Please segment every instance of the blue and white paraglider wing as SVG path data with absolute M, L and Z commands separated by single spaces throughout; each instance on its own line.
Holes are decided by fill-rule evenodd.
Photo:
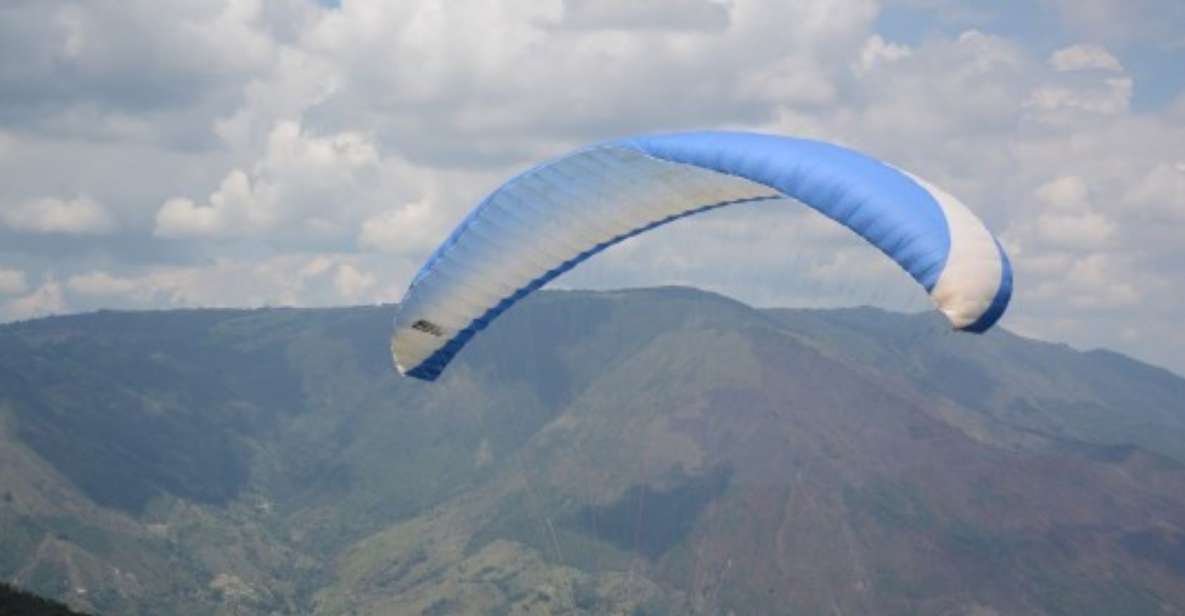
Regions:
M 928 291 L 936 306 L 958 330 L 984 332 L 1002 316 L 1011 295 L 1011 269 L 1005 253 L 981 221 L 955 198 L 922 180 L 857 152 L 817 141 L 744 133 L 704 132 L 633 138 L 595 146 L 536 167 L 510 180 L 475 207 L 420 269 L 400 304 L 390 345 L 396 365 L 402 374 L 433 381 L 465 343 L 515 302 L 610 245 L 679 218 L 730 204 L 795 199 L 853 230 L 894 260 Z

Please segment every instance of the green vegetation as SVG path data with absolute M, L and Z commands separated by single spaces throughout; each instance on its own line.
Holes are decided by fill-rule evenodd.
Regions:
M 1163 529 L 1148 529 L 1125 534 L 1122 539 L 1122 543 L 1130 552 L 1139 557 L 1163 565 L 1179 575 L 1185 576 L 1185 533 L 1175 531 Z
M 647 485 L 633 485 L 616 501 L 604 506 L 586 506 L 566 521 L 567 525 L 575 527 L 623 550 L 635 551 L 654 561 L 683 540 L 694 527 L 698 517 L 705 507 L 725 491 L 732 474 L 728 468 L 720 468 L 699 477 L 683 476 L 681 467 L 680 473 L 673 485 L 664 489 L 654 489 Z
M 82 612 L 75 611 L 64 605 L 15 588 L 6 583 L 0 582 L 0 616 L 85 616 Z
M 979 337 L 944 334 L 929 317 L 894 315 L 868 309 L 832 311 L 756 310 L 722 297 L 686 288 L 606 293 L 543 292 L 515 307 L 464 351 L 438 383 L 427 384 L 394 376 L 386 347 L 391 308 L 224 310 L 88 314 L 0 326 L 0 578 L 95 613 L 156 615 L 466 613 L 544 614 L 877 613 L 1171 613 L 1185 609 L 1185 380 L 1111 353 L 1083 353 L 998 332 Z
M 889 529 L 923 531 L 932 528 L 935 523 L 935 514 L 928 509 L 922 490 L 911 484 L 905 484 L 879 479 L 860 489 L 849 488 L 844 491 L 844 499 L 850 509 L 867 513 L 878 524 Z

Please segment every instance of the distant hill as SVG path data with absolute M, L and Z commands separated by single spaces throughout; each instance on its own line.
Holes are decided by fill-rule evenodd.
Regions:
M 613 292 L 541 292 L 515 307 L 467 347 L 436 384 L 394 376 L 387 347 L 392 307 L 92 313 L 0 326 L 0 577 L 82 610 L 124 614 L 775 614 L 1185 614 L 1185 378 L 1107 351 L 1082 352 L 997 331 L 982 337 L 950 333 L 935 315 L 903 315 L 874 310 L 764 310 L 691 288 L 660 288 Z
M 0 582 L 0 616 L 85 616 L 84 614 L 74 611 L 59 603 L 22 591 L 7 584 Z

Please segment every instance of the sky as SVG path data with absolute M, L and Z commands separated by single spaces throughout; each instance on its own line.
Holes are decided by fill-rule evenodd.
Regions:
M 998 234 L 1016 266 L 1016 293 L 1002 325 L 1018 333 L 1083 348 L 1108 347 L 1185 374 L 1185 156 L 1185 7 L 1179 0 L 664 0 L 536 0 L 513 2 L 450 0 L 130 0 L 119 2 L 8 0 L 0 6 L 0 322 L 92 310 L 217 306 L 319 306 L 396 301 L 431 250 L 481 197 L 517 171 L 586 144 L 629 134 L 715 128 L 752 130 L 827 140 L 859 149 L 926 178 L 960 197 Z M 918 293 L 883 258 L 801 208 L 737 206 L 675 224 L 617 246 L 552 284 L 583 289 L 688 283 L 762 306 L 871 303 L 893 308 L 918 308 Z

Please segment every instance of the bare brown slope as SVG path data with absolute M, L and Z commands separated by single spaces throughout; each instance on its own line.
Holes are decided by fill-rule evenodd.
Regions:
M 1092 443 L 1036 433 L 1028 427 L 1001 422 L 984 408 L 969 408 L 891 370 L 877 370 L 840 348 L 754 315 L 739 320 L 731 305 L 701 311 L 604 368 L 477 498 L 462 498 L 417 524 L 448 518 L 455 552 L 434 552 L 398 592 L 434 597 L 456 584 L 491 584 L 464 575 L 465 560 L 498 540 L 523 545 L 556 568 L 599 574 L 592 581 L 570 573 L 553 582 L 558 613 L 571 608 L 581 584 L 603 588 L 614 572 L 656 584 L 665 594 L 645 606 L 674 613 L 963 613 L 978 609 L 1009 613 L 1177 613 L 1185 603 L 1185 571 L 1180 568 L 1185 511 L 1185 475 L 1179 462 L 1136 446 Z M 386 538 L 406 535 L 399 528 L 359 544 L 344 562 L 370 572 L 403 570 L 369 560 Z M 361 576 L 334 592 L 365 598 L 372 608 L 383 594 Z M 631 609 L 648 587 L 601 596 L 601 609 Z M 489 587 L 494 604 L 513 597 Z
M 946 335 L 927 319 L 870 311 L 765 311 L 688 288 L 608 293 L 551 292 L 532 296 L 476 339 L 437 384 L 393 376 L 384 347 L 390 307 L 325 310 L 195 311 L 82 315 L 0 327 L 0 489 L 0 577 L 19 578 L 47 595 L 77 598 L 82 587 L 89 606 L 115 613 L 538 613 L 923 613 L 1182 613 L 1184 604 L 1185 380 L 1108 352 L 1083 353 L 998 332 L 984 337 Z

